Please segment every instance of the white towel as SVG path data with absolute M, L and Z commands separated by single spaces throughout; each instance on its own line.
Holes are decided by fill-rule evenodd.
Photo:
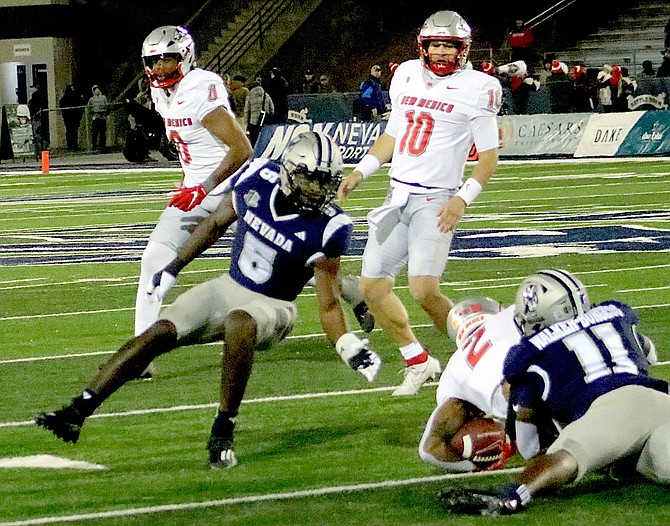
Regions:
M 400 208 L 407 204 L 410 193 L 403 189 L 392 188 L 391 198 L 388 203 L 374 209 L 368 213 L 367 218 L 369 224 L 374 230 L 378 243 L 382 244 L 385 239 L 389 236 L 393 229 L 398 224 L 400 217 Z

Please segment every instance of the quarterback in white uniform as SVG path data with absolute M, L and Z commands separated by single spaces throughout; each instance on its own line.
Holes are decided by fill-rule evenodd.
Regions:
M 361 285 L 369 308 L 382 327 L 396 342 L 407 365 L 403 383 L 393 392 L 394 396 L 415 394 L 423 383 L 440 373 L 440 365 L 417 340 L 411 328 L 405 307 L 393 291 L 395 276 L 407 265 L 410 292 L 440 331 L 446 332 L 447 316 L 454 303 L 440 292 L 439 283 L 446 265 L 453 233 L 466 208 L 476 197 L 496 170 L 498 157 L 498 130 L 496 117 L 502 100 L 502 89 L 497 79 L 483 73 L 465 68 L 471 42 L 469 25 L 454 11 L 439 11 L 428 18 L 419 32 L 418 41 L 420 59 L 403 62 L 395 72 L 389 90 L 392 108 L 387 128 L 350 175 L 340 184 L 339 197 L 343 202 L 363 179 L 375 172 L 381 164 L 391 161 L 391 187 L 384 204 L 368 215 L 369 235 L 363 258 Z M 473 144 L 477 147 L 479 159 L 468 179 L 462 183 L 466 160 Z
M 463 300 L 454 306 L 449 316 L 449 335 L 455 340 L 457 348 L 442 373 L 436 393 L 437 405 L 429 419 L 419 446 L 420 457 L 425 461 L 442 469 L 453 472 L 472 471 L 476 468 L 472 462 L 459 459 L 446 446 L 458 429 L 471 418 L 484 414 L 502 420 L 507 417 L 507 401 L 503 393 L 503 364 L 510 348 L 519 342 L 521 335 L 514 321 L 514 305 L 503 309 L 498 302 L 489 298 L 474 297 Z
M 142 256 L 141 271 L 136 298 L 135 321 L 135 334 L 139 335 L 157 320 L 161 302 L 149 302 L 145 293 L 152 276 L 172 260 L 198 223 L 213 212 L 219 202 L 227 179 L 253 157 L 253 151 L 244 131 L 238 124 L 230 107 L 227 90 L 220 76 L 215 73 L 194 68 L 195 53 L 193 40 L 184 28 L 173 26 L 162 26 L 151 32 L 143 43 L 142 54 L 145 70 L 151 86 L 151 95 L 156 109 L 163 119 L 167 137 L 176 147 L 183 172 L 183 179 L 153 231 Z

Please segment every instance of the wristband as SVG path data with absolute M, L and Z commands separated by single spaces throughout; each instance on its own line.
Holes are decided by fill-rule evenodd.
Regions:
M 166 267 L 164 267 L 163 271 L 168 273 L 175 277 L 178 275 L 185 265 L 181 260 L 177 257 L 170 262 Z
M 465 181 L 461 187 L 456 193 L 455 195 L 459 197 L 469 206 L 477 197 L 482 190 L 481 184 L 474 178 L 470 177 Z
M 378 159 L 374 156 L 370 154 L 366 154 L 357 165 L 354 169 L 354 171 L 358 171 L 362 174 L 362 178 L 365 179 L 374 173 L 380 166 Z

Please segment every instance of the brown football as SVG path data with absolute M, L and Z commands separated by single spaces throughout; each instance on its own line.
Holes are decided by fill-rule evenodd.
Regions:
M 461 426 L 451 439 L 449 446 L 453 451 L 464 459 L 472 461 L 479 469 L 484 469 L 499 460 L 507 439 L 504 423 L 490 418 L 479 417 L 470 420 Z

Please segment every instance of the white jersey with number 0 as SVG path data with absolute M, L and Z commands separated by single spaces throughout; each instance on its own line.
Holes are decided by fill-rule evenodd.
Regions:
M 513 318 L 515 305 L 511 305 L 488 320 L 468 338 L 454 353 L 447 364 L 439 382 L 436 394 L 438 407 L 448 398 L 457 398 L 471 403 L 484 412 L 504 419 L 506 415 L 507 403 L 502 394 L 501 386 L 503 378 L 502 371 L 505 358 L 510 348 L 520 341 L 520 335 Z
M 392 110 L 385 132 L 396 139 L 390 175 L 392 186 L 404 188 L 413 193 L 426 193 L 442 189 L 456 189 L 460 186 L 467 157 L 474 143 L 480 152 L 498 147 L 498 130 L 496 116 L 500 108 L 502 93 L 501 85 L 496 78 L 474 70 L 462 70 L 445 77 L 437 77 L 427 72 L 419 60 L 411 60 L 401 64 L 394 73 L 389 92 Z
M 223 107 L 232 115 L 226 88 L 221 77 L 212 72 L 194 68 L 183 78 L 169 96 L 164 89 L 152 88 L 152 99 L 165 124 L 167 138 L 176 145 L 184 175 L 183 185 L 190 187 L 200 184 L 218 167 L 228 151 L 228 147 L 212 135 L 202 124 L 202 119 L 216 107 Z

